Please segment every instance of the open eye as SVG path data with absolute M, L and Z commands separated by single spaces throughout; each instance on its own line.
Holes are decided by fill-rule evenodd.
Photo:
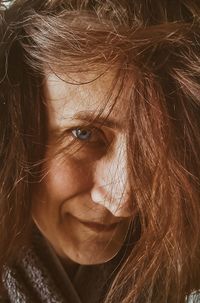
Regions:
M 90 140 L 92 134 L 92 130 L 91 129 L 83 128 L 77 128 L 73 130 L 72 129 L 72 133 L 77 139 L 85 141 Z
M 78 127 L 74 129 L 72 129 L 72 133 L 75 138 L 80 141 L 83 141 L 87 143 L 100 144 L 106 144 L 107 142 L 107 141 L 106 137 L 103 131 L 97 128 L 93 127 Z

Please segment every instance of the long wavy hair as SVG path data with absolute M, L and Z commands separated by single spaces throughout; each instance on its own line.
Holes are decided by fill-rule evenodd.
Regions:
M 155 1 L 151 0 L 107 0 L 103 1 L 85 0 L 15 0 L 7 8 L 1 0 L 0 31 L 0 274 L 4 265 L 14 262 L 21 248 L 28 240 L 32 226 L 31 211 L 31 184 L 37 180 L 39 167 L 44 158 L 46 134 L 46 113 L 43 88 L 44 70 L 48 69 L 64 73 L 111 68 L 117 68 L 116 78 L 121 91 L 127 91 L 124 108 L 128 111 L 126 115 L 128 128 L 127 132 L 128 166 L 133 203 L 137 211 L 140 227 L 139 238 L 118 272 L 105 298 L 105 303 L 180 303 L 188 301 L 189 294 L 200 289 L 200 101 L 200 0 Z

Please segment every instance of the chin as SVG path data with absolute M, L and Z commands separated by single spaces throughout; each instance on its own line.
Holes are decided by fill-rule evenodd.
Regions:
M 76 249 L 68 251 L 67 249 L 64 254 L 74 262 L 83 265 L 95 265 L 105 263 L 109 261 L 115 257 L 121 249 L 122 245 L 112 245 L 111 246 L 111 243 L 103 246 L 98 245 L 98 247 L 92 246 L 94 245 L 90 245 L 90 247 L 86 247 L 83 249 Z

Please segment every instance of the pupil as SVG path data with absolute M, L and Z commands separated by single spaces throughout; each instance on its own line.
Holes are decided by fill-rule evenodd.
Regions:
M 77 137 L 82 140 L 87 139 L 89 139 L 91 135 L 91 132 L 85 129 L 78 129 L 77 132 Z

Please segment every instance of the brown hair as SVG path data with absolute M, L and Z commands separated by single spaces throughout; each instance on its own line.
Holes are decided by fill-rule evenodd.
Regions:
M 45 111 L 42 84 L 44 68 L 65 72 L 93 70 L 99 66 L 110 67 L 115 66 L 124 80 L 120 90 L 128 89 L 130 95 L 127 99 L 128 149 L 129 171 L 133 202 L 138 211 L 141 228 L 140 237 L 118 273 L 107 295 L 105 302 L 178 303 L 184 302 L 188 294 L 200 288 L 200 236 L 199 229 L 200 207 L 200 75 L 200 4 L 198 0 L 161 1 L 145 0 L 123 1 L 63 0 L 16 0 L 6 10 L 2 4 L 0 24 L 1 45 L 0 50 L 0 223 L 1 229 L 0 252 L 0 268 L 14 260 L 20 247 L 28 238 L 31 226 L 31 188 L 30 184 L 37 178 L 38 166 L 44 156 L 45 128 Z

